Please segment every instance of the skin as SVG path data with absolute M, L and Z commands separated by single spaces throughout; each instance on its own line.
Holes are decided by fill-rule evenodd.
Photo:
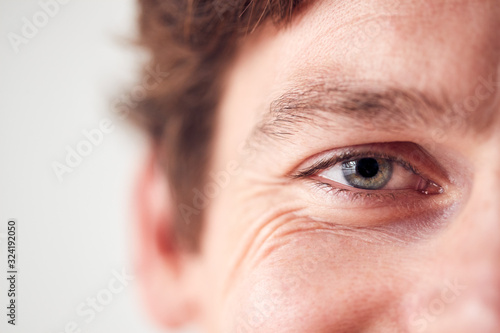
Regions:
M 143 281 L 145 298 L 154 316 L 168 328 L 192 322 L 209 332 L 498 332 L 500 328 L 500 154 L 500 37 L 500 3 L 496 1 L 380 1 L 364 2 L 315 1 L 295 16 L 289 28 L 278 29 L 269 24 L 245 39 L 227 73 L 226 86 L 220 105 L 213 155 L 208 181 L 217 186 L 197 189 L 209 199 L 199 254 L 169 246 L 174 213 L 166 181 L 156 166 L 155 154 L 146 164 L 136 188 L 139 216 L 138 271 Z M 307 178 L 290 177 L 327 154 L 334 155 L 346 149 L 395 155 L 416 167 L 423 177 L 442 187 L 442 193 L 424 194 L 408 186 L 370 191 L 351 188 L 317 174 Z M 381 92 L 397 89 L 426 95 L 440 107 L 405 105 L 390 116 L 366 115 L 367 110 L 344 112 L 308 110 L 276 123 L 269 111 L 273 101 L 290 91 L 301 92 L 312 90 L 316 106 L 336 105 L 346 91 Z M 318 181 L 326 182 L 335 189 L 318 186 Z M 406 169 L 400 176 L 413 177 Z M 375 114 L 388 114 L 378 109 Z

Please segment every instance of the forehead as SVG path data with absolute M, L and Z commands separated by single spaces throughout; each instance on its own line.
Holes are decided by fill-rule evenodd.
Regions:
M 284 31 L 279 42 L 287 54 L 280 70 L 293 75 L 316 71 L 329 75 L 348 76 L 370 81 L 382 80 L 410 86 L 419 89 L 443 89 L 443 85 L 453 83 L 455 91 L 461 95 L 469 93 L 471 88 L 468 82 L 455 81 L 457 77 L 474 80 L 481 75 L 486 76 L 498 68 L 499 58 L 500 5 L 498 1 L 419 1 L 384 0 L 361 2 L 355 1 L 342 4 L 337 1 L 317 1 L 297 21 L 291 29 Z
M 500 3 L 496 1 L 413 1 L 391 0 L 359 1 L 320 1 L 312 2 L 296 15 L 290 26 L 279 30 L 269 25 L 259 33 L 251 37 L 242 45 L 231 74 L 223 105 L 227 105 L 234 114 L 234 104 L 239 104 L 238 118 L 247 109 L 251 109 L 254 115 L 246 124 L 255 123 L 255 114 L 264 113 L 269 110 L 269 104 L 287 90 L 300 88 L 306 82 L 320 78 L 330 82 L 352 82 L 363 85 L 377 83 L 402 89 L 417 90 L 433 96 L 447 96 L 451 105 L 458 104 L 461 108 L 468 98 L 476 94 L 478 86 L 488 82 L 492 85 L 497 85 L 500 68 Z M 498 108 L 497 97 L 499 88 L 481 102 Z M 476 118 L 488 118 L 498 113 L 491 109 L 475 114 Z M 491 119 L 477 120 L 483 123 L 491 123 Z M 239 101 L 244 100 L 249 101 L 243 107 Z

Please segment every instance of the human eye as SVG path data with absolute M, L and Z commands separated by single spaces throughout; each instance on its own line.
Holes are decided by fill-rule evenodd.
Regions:
M 354 194 L 357 196 L 366 195 L 374 197 L 375 194 L 389 194 L 393 197 L 398 194 L 406 194 L 435 195 L 443 193 L 443 187 L 429 177 L 435 172 L 435 177 L 439 178 L 439 173 L 435 161 L 419 147 L 415 144 L 394 142 L 395 143 L 383 143 L 371 144 L 333 150 L 315 157 L 310 160 L 294 174 L 294 178 L 304 178 L 314 180 L 331 192 L 337 193 L 341 192 Z
M 394 157 L 379 157 L 375 154 L 371 155 L 362 156 L 338 162 L 332 161 L 333 165 L 325 169 L 318 173 L 318 177 L 343 185 L 365 190 L 399 190 L 412 189 L 423 194 L 438 194 L 442 192 L 442 188 L 433 182 L 426 179 L 415 172 L 413 168 L 408 167 Z

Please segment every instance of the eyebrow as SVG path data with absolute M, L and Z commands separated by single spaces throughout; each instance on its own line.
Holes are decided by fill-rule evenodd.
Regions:
M 320 80 L 302 81 L 304 82 L 288 90 L 270 103 L 269 111 L 259 121 L 247 142 L 262 141 L 264 137 L 276 140 L 288 138 L 301 131 L 304 125 L 323 128 L 341 129 L 346 126 L 364 128 L 371 128 L 380 130 L 401 132 L 410 129 L 420 129 L 431 124 L 447 131 L 453 126 L 462 124 L 466 114 L 449 103 L 449 98 L 443 94 L 437 96 L 414 89 L 405 89 L 384 85 L 380 83 L 366 83 L 362 85 L 349 82 L 343 83 L 330 83 Z

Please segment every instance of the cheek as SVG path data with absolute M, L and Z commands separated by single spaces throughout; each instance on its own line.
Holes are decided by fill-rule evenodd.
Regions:
M 226 310 L 225 318 L 231 318 L 223 332 L 356 332 L 376 327 L 382 322 L 390 323 L 396 326 L 400 312 L 398 308 L 399 290 L 403 290 L 409 279 L 398 275 L 396 261 L 392 255 L 386 255 L 371 244 L 367 244 L 353 238 L 348 239 L 330 234 L 312 233 L 289 235 L 289 239 L 282 239 L 270 248 L 264 250 L 248 268 L 244 270 L 246 274 L 240 274 L 239 281 L 235 282 Z

